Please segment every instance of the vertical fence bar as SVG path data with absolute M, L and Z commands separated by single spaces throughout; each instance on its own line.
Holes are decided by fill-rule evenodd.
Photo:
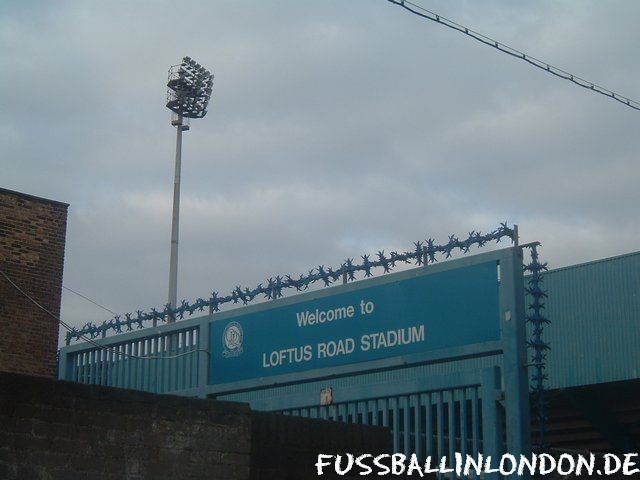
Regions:
M 468 419 L 467 414 L 467 407 L 466 390 L 467 389 L 463 388 L 459 390 L 460 396 L 460 438 L 460 452 L 464 460 L 466 458 L 467 450 L 467 423 Z
M 91 352 L 89 351 L 88 351 L 84 353 L 83 360 L 84 364 L 83 369 L 83 383 L 87 384 L 89 382 L 90 376 L 90 362 L 89 360 Z
M 197 348 L 201 351 L 193 355 L 197 357 L 198 373 L 198 381 L 197 386 L 201 392 L 199 396 L 206 397 L 206 389 L 209 379 L 208 380 L 210 362 L 211 356 L 205 352 L 211 352 L 210 340 L 209 325 L 205 320 L 199 324 L 199 328 L 197 334 Z
M 347 420 L 351 423 L 358 423 L 357 412 L 357 403 L 355 402 L 349 402 L 348 407 L 347 416 Z
M 472 430 L 472 454 L 476 456 L 480 453 L 479 438 L 479 422 L 480 424 L 478 413 L 479 412 L 478 405 L 478 387 L 473 387 L 471 394 L 472 416 L 472 422 L 471 426 Z
M 331 405 L 330 412 L 330 419 L 333 421 L 338 421 L 339 418 L 338 413 L 338 406 L 336 405 Z
M 376 426 L 378 425 L 378 414 L 377 401 L 372 401 L 370 400 L 366 402 L 367 404 L 368 415 L 371 414 L 371 418 L 370 423 L 371 425 Z
M 191 348 L 194 353 L 189 355 L 190 359 L 191 377 L 191 388 L 195 388 L 198 387 L 198 360 L 200 355 L 204 355 L 208 360 L 208 356 L 204 353 L 194 352 L 199 349 L 198 343 L 198 339 L 197 330 L 195 329 L 191 331 Z
M 111 347 L 110 347 L 104 351 L 104 383 L 102 383 L 106 386 L 109 386 L 110 382 L 111 358 Z
M 124 389 L 124 381 L 125 363 L 126 356 L 124 355 L 125 349 L 124 344 L 118 344 L 118 363 L 117 382 L 117 386 Z
M 124 377 L 123 384 L 124 388 L 130 388 L 131 366 L 131 359 L 130 355 L 132 346 L 131 343 L 125 343 L 124 348 L 125 356 L 123 357 L 125 370 L 124 371 Z
M 138 339 L 138 356 L 141 357 L 136 360 L 137 364 L 137 376 L 136 389 L 143 391 L 145 391 L 146 369 L 147 360 L 144 360 L 145 354 L 145 347 L 146 339 Z
M 167 359 L 168 363 L 168 379 L 167 392 L 171 392 L 175 389 L 176 371 L 176 359 L 171 357 L 174 357 L 176 353 L 177 343 L 177 335 L 171 331 L 168 336 L 168 348 L 167 357 L 170 357 Z
M 176 366 L 176 375 L 175 390 L 178 391 L 182 390 L 184 387 L 184 363 L 185 357 L 182 355 L 184 347 L 184 332 L 180 332 L 176 334 L 177 340 L 177 346 L 176 353 L 177 357 L 174 359 Z
M 362 421 L 360 422 L 364 425 L 369 425 L 369 415 L 368 402 L 366 401 L 360 401 L 362 402 L 358 402 L 358 405 L 357 414 L 362 416 Z
M 491 456 L 494 468 L 502 450 L 500 446 L 502 442 L 502 423 L 499 417 L 497 407 L 497 394 L 499 382 L 499 370 L 491 368 L 483 371 L 482 398 L 483 446 L 485 459 L 489 456 Z M 486 473 L 485 478 L 493 480 L 498 478 L 497 473 Z
M 197 344 L 196 334 L 195 330 L 191 330 L 191 342 L 189 360 L 189 364 L 190 380 L 189 382 L 190 388 L 195 388 L 198 386 L 197 381 L 197 362 L 199 354 L 196 350 L 198 349 Z M 203 353 L 208 359 L 209 357 L 204 353 Z M 209 381 L 207 378 L 207 384 Z
M 453 468 L 454 464 L 454 455 L 456 451 L 456 424 L 455 405 L 454 390 L 450 390 L 447 392 L 448 412 L 448 459 L 450 468 Z M 455 475 L 452 473 L 449 477 L 453 479 Z
M 94 384 L 99 385 L 101 385 L 102 373 L 102 359 L 103 351 L 102 349 L 98 349 L 97 351 L 96 349 L 96 356 L 95 377 Z
M 421 411 L 420 396 L 413 394 L 415 395 L 411 395 L 411 404 L 414 410 L 414 451 L 420 460 L 423 459 L 422 444 L 422 430 L 421 432 L 422 426 Z
M 178 356 L 180 354 L 181 342 L 181 332 L 174 333 L 175 345 L 173 351 L 173 355 L 175 358 L 171 359 L 174 367 L 174 376 L 172 390 L 175 391 L 180 389 L 180 369 L 182 357 Z
M 411 454 L 410 433 L 410 409 L 409 400 L 408 396 L 405 395 L 401 397 L 402 401 L 403 411 L 403 450 L 405 455 L 408 456 Z
M 429 393 L 420 395 L 420 401 L 424 408 L 425 415 L 424 416 L 425 447 L 425 459 L 429 456 L 433 456 L 432 438 L 431 405 L 431 395 Z
M 185 380 L 184 385 L 185 388 L 193 388 L 192 381 L 192 374 L 191 370 L 192 366 L 192 359 L 193 353 L 189 353 L 192 351 L 192 347 L 191 330 L 187 330 L 184 334 L 185 335 L 184 352 L 186 354 L 184 358 L 184 376 Z
M 100 358 L 99 367 L 99 384 L 101 385 L 105 385 L 106 381 L 106 358 L 108 350 L 104 349 L 100 349 L 99 360 Z
M 343 403 L 342 403 L 338 405 L 338 421 L 346 422 L 347 409 L 345 404 Z
M 72 367 L 71 376 L 70 380 L 75 381 L 77 382 L 79 378 L 79 370 L 78 355 L 76 354 L 72 354 L 67 358 L 70 358 L 71 363 Z
M 382 411 L 382 424 L 383 426 L 388 428 L 389 426 L 389 400 L 387 399 L 382 399 L 381 401 L 380 399 Z
M 131 354 L 134 355 L 130 357 L 131 369 L 131 375 L 129 388 L 137 388 L 137 370 L 138 362 L 137 358 L 133 357 L 133 356 L 137 356 L 138 350 L 138 342 L 134 341 L 131 345 Z
M 146 391 L 151 391 L 151 387 L 152 365 L 155 361 L 147 358 L 144 362 L 144 372 L 145 380 L 143 384 L 143 389 Z M 151 352 L 152 338 L 146 338 L 145 341 L 144 354 L 145 358 L 151 357 Z
M 190 359 L 191 356 L 190 351 L 191 347 L 187 340 L 187 336 L 190 335 L 190 330 L 186 330 L 188 331 L 183 332 L 183 341 L 181 354 L 182 353 L 184 354 L 182 358 L 183 366 L 183 377 L 182 388 L 185 389 L 191 388 Z
M 170 357 L 174 355 L 174 351 L 175 345 L 173 332 L 168 332 L 166 338 L 166 346 L 164 355 L 166 358 L 166 369 L 165 373 L 166 379 L 165 393 L 170 393 L 173 389 L 174 362 Z
M 82 352 L 79 356 L 79 373 L 78 377 L 80 383 L 86 383 L 85 372 L 85 360 L 86 352 Z
M 90 359 L 91 355 L 91 351 L 89 351 L 85 353 L 84 358 L 84 379 L 83 383 L 88 384 L 90 381 L 91 376 L 90 372 L 91 364 Z
M 117 380 L 117 386 L 123 388 L 124 386 L 124 369 L 125 365 L 124 362 L 126 358 L 124 354 L 125 352 L 125 348 L 124 344 L 118 344 L 118 355 L 117 359 L 118 363 Z
M 120 345 L 119 351 L 120 355 L 118 355 L 118 363 L 120 367 L 118 370 L 118 386 L 121 388 L 126 388 L 127 370 L 127 346 L 124 343 Z
M 89 376 L 89 384 L 95 384 L 96 372 L 97 368 L 97 364 L 96 360 L 97 350 L 96 351 L 95 349 L 90 351 Z
M 97 351 L 94 349 L 89 352 L 89 378 L 88 383 L 91 384 L 95 384 L 96 370 L 96 355 Z
M 131 359 L 131 375 L 130 388 L 137 388 L 138 372 L 138 364 L 139 360 L 132 356 Z M 137 357 L 139 349 L 139 344 L 137 340 L 132 343 L 131 349 L 132 355 L 135 355 Z
M 150 392 L 157 393 L 157 380 L 158 360 L 148 360 L 150 373 L 149 374 L 149 385 L 148 387 Z M 157 357 L 157 336 L 153 336 L 150 340 L 149 349 L 149 356 L 153 357 Z
M 397 396 L 390 399 L 391 403 L 391 407 L 393 414 L 393 446 L 394 452 L 399 452 L 400 448 L 399 415 L 399 404 Z
M 164 334 L 160 336 L 159 348 L 159 352 L 158 354 L 161 359 L 157 360 L 159 367 L 158 389 L 158 393 L 164 393 L 166 390 L 166 378 L 167 366 L 166 364 L 167 360 L 163 357 L 166 357 L 166 344 L 167 338 Z
M 437 392 L 436 395 L 437 432 L 437 447 L 438 451 L 437 455 L 438 459 L 442 458 L 444 455 L 444 421 L 443 392 Z M 438 472 L 438 478 L 441 479 L 443 478 L 443 474 Z
M 145 391 L 146 372 L 146 368 L 148 361 L 144 359 L 146 350 L 145 347 L 146 339 L 138 340 L 138 356 L 141 357 L 136 360 L 137 364 L 137 376 L 136 389 L 143 391 Z

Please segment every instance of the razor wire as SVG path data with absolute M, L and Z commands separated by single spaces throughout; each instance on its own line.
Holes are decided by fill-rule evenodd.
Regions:
M 468 253 L 473 246 L 482 247 L 492 241 L 499 242 L 504 238 L 515 240 L 515 230 L 502 222 L 499 227 L 486 234 L 472 230 L 464 240 L 450 234 L 445 244 L 436 244 L 434 239 L 430 238 L 424 241 L 414 242 L 413 250 L 400 253 L 395 250 L 386 255 L 383 249 L 374 255 L 361 255 L 361 262 L 356 263 L 353 258 L 348 258 L 336 269 L 322 265 L 296 278 L 289 275 L 272 277 L 267 280 L 264 286 L 262 282 L 252 289 L 237 286 L 229 294 L 221 296 L 215 290 L 208 299 L 197 298 L 192 304 L 183 299 L 180 306 L 172 309 L 167 303 L 162 310 L 152 308 L 146 312 L 139 310 L 114 317 L 99 324 L 89 322 L 80 328 L 72 327 L 66 334 L 66 346 L 73 340 L 78 340 L 87 337 L 91 338 L 106 337 L 107 332 L 112 331 L 116 333 L 145 328 L 145 322 L 151 322 L 155 325 L 160 321 L 165 321 L 170 318 L 183 319 L 185 315 L 192 315 L 207 308 L 216 313 L 225 304 L 247 304 L 260 297 L 272 300 L 282 297 L 284 290 L 294 289 L 298 291 L 307 290 L 311 285 L 321 282 L 322 286 L 327 287 L 341 279 L 345 281 L 355 281 L 357 273 L 364 273 L 364 278 L 373 277 L 372 269 L 382 268 L 384 273 L 389 273 L 399 264 L 425 265 L 437 262 L 439 255 L 447 259 L 457 251 L 463 254 Z
M 534 418 L 538 436 L 537 448 L 544 452 L 548 447 L 545 436 L 546 432 L 546 420 L 547 400 L 545 394 L 545 382 L 549 375 L 545 372 L 548 352 L 551 346 L 542 339 L 545 326 L 551 323 L 544 313 L 545 307 L 544 299 L 547 298 L 547 291 L 542 287 L 543 277 L 543 272 L 548 270 L 547 263 L 540 263 L 538 249 L 539 243 L 535 242 L 524 247 L 529 249 L 531 259 L 530 263 L 524 266 L 524 271 L 530 274 L 527 281 L 526 292 L 531 298 L 531 302 L 527 308 L 526 321 L 531 324 L 531 335 L 527 342 L 527 346 L 532 352 L 531 362 L 530 366 L 534 368 L 530 387 L 535 396 L 535 414 Z

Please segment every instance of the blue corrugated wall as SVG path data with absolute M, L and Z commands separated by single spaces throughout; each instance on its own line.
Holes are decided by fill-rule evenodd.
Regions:
M 544 285 L 550 297 L 546 300 L 546 316 L 553 322 L 545 331 L 544 338 L 550 343 L 551 349 L 548 359 L 549 388 L 560 388 L 640 378 L 640 252 L 549 271 L 544 277 Z

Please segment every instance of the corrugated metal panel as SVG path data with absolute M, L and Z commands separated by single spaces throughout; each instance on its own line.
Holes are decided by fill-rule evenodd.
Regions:
M 550 294 L 546 304 L 546 314 L 553 323 L 544 331 L 544 339 L 552 345 L 548 360 L 549 388 L 559 388 L 640 378 L 640 252 L 560 269 L 548 272 L 544 277 L 544 285 Z

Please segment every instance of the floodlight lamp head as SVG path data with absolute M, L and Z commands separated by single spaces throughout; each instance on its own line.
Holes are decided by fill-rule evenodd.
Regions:
M 167 102 L 166 106 L 177 115 L 188 118 L 201 118 L 205 116 L 207 112 L 207 107 L 212 91 L 213 75 L 189 56 L 185 56 L 181 64 L 172 66 L 169 71 L 169 76 L 167 84 Z

